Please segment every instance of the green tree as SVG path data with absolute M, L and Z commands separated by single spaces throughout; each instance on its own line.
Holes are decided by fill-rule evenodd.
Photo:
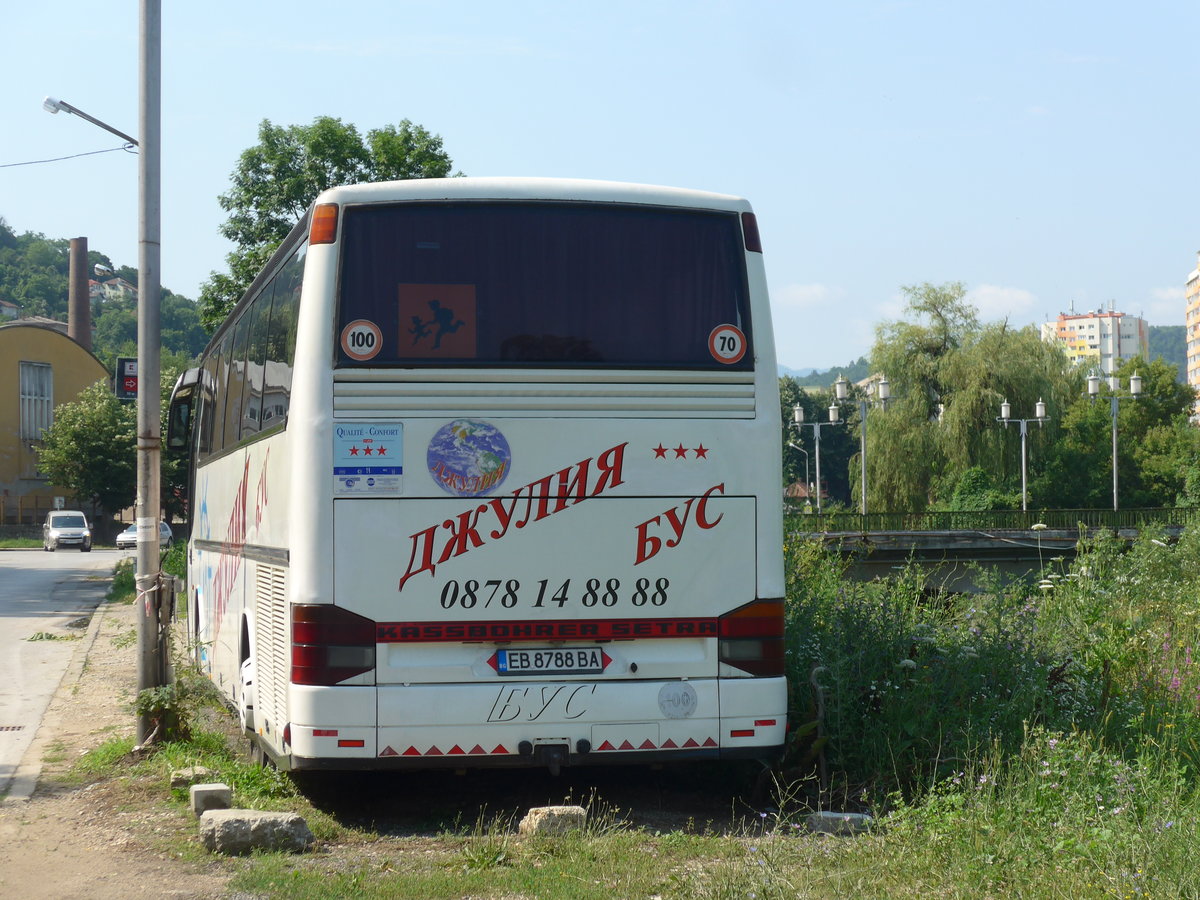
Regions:
M 136 492 L 136 412 L 134 404 L 118 401 L 105 381 L 100 381 L 82 391 L 77 401 L 57 406 L 53 425 L 44 432 L 38 454 L 39 468 L 53 484 L 74 492 L 79 498 L 93 501 L 109 514 L 134 503 Z
M 1181 500 L 1189 504 L 1189 473 L 1200 468 L 1200 436 L 1188 420 L 1194 400 L 1194 389 L 1177 381 L 1177 367 L 1158 358 L 1149 363 L 1139 357 L 1125 362 L 1117 370 L 1122 396 L 1127 396 L 1130 376 L 1136 373 L 1143 379 L 1140 398 L 1118 401 L 1118 483 L 1121 507 L 1168 507 Z M 1100 393 L 1095 399 L 1086 396 L 1081 384 L 1063 418 L 1061 439 L 1047 450 L 1034 484 L 1044 504 L 1064 508 L 1112 508 L 1112 394 L 1105 380 L 1101 380 Z
M 267 119 L 260 124 L 257 144 L 243 152 L 231 176 L 231 188 L 217 199 L 229 216 L 219 231 L 236 245 L 227 257 L 228 273 L 213 273 L 202 287 L 199 304 L 202 323 L 211 331 L 226 317 L 258 272 L 317 195 L 326 188 L 349 183 L 450 176 L 453 162 L 443 149 L 441 138 L 408 120 L 369 131 L 364 138 L 353 125 L 331 117 L 319 117 L 310 125 L 275 126 Z
M 871 413 L 868 431 L 869 509 L 896 511 L 921 511 L 932 505 L 951 506 L 973 495 L 972 503 L 997 504 L 1014 495 L 1019 503 L 1020 459 L 1019 427 L 1002 428 L 996 423 L 1002 401 L 1009 400 L 1014 416 L 1032 419 L 1038 400 L 1045 401 L 1050 422 L 1043 429 L 1031 428 L 1028 435 L 1031 461 L 1040 447 L 1055 440 L 1061 411 L 1072 402 L 1082 383 L 1058 346 L 1043 342 L 1034 327 L 1012 329 L 1005 321 L 981 324 L 976 309 L 965 300 L 966 288 L 961 282 L 939 285 L 925 284 L 901 288 L 908 298 L 907 318 L 879 325 L 872 355 L 873 371 L 886 375 L 892 387 L 892 402 L 886 411 Z M 976 467 L 989 473 L 989 484 L 980 500 L 978 478 L 964 479 Z

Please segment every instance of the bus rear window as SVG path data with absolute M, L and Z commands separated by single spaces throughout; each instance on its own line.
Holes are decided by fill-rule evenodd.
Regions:
M 477 202 L 346 207 L 341 238 L 339 325 L 339 363 L 343 366 L 561 366 L 707 369 L 752 368 L 743 241 L 737 214 L 607 204 Z M 726 345 L 741 341 L 740 352 L 728 352 Z

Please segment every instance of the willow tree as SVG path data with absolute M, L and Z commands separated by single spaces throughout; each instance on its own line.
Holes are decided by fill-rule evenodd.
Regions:
M 983 468 L 997 483 L 1020 482 L 1019 425 L 1004 429 L 997 421 L 1002 400 L 1010 401 L 1013 417 L 1033 418 L 1038 400 L 1044 400 L 1051 420 L 1044 430 L 1030 429 L 1030 450 L 1053 439 L 1057 419 L 1076 394 L 1081 383 L 1058 346 L 1043 342 L 1034 327 L 1012 329 L 1005 321 L 981 325 L 977 310 L 965 300 L 966 288 L 960 281 L 939 285 L 925 284 L 901 288 L 908 299 L 905 319 L 880 324 L 872 354 L 872 370 L 887 376 L 893 398 L 887 411 L 870 413 L 868 433 L 869 508 L 881 511 L 921 511 L 952 496 L 965 472 Z

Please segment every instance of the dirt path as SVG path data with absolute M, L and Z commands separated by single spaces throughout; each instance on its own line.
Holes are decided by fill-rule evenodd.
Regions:
M 135 620 L 133 606 L 100 605 L 78 648 L 25 761 L 46 760 L 36 788 L 28 800 L 7 799 L 0 806 L 0 897 L 108 900 L 135 898 L 207 898 L 224 896 L 228 873 L 220 861 L 200 864 L 177 857 L 195 838 L 195 825 L 154 796 L 131 808 L 127 791 L 122 798 L 111 785 L 65 786 L 57 779 L 83 754 L 115 736 L 132 736 L 135 725 L 129 706 L 136 683 Z

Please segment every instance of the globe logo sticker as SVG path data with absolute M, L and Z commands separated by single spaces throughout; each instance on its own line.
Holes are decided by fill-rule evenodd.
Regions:
M 427 465 L 432 478 L 445 491 L 455 496 L 468 497 L 484 495 L 498 487 L 504 480 L 511 465 L 511 451 L 505 436 L 491 423 L 472 419 L 460 419 L 452 422 L 439 429 L 429 443 L 427 453 Z

